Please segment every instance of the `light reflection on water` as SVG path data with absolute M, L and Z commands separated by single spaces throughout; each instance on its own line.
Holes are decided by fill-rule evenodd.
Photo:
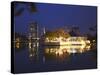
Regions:
M 83 48 L 79 46 L 44 46 L 38 43 L 39 42 L 35 42 L 33 43 L 26 43 L 26 44 L 24 43 L 16 44 L 21 46 L 15 48 L 15 66 L 16 72 L 29 72 L 44 71 L 60 70 L 78 69 L 89 68 L 95 68 L 96 66 L 96 53 L 94 52 L 96 49 L 93 51 L 92 50 L 88 44 L 87 46 Z M 42 66 L 43 68 L 43 69 L 41 68 Z M 20 70 L 19 68 L 20 66 Z M 25 47 L 22 47 L 23 46 Z
M 92 49 L 92 45 L 87 45 L 83 47 L 84 46 L 78 45 L 71 45 L 57 46 L 51 45 L 53 46 L 48 45 L 50 46 L 42 45 L 41 43 L 34 41 L 36 42 L 22 43 L 21 42 L 18 44 L 16 43 L 14 48 L 15 52 L 15 66 L 16 72 L 29 72 L 44 71 L 61 70 L 68 70 L 79 69 L 92 68 L 96 68 L 97 65 L 96 60 L 97 62 L 97 57 L 96 48 L 94 49 Z M 43 69 L 41 68 L 42 66 L 43 68 Z
M 90 46 L 87 46 L 83 48 L 80 46 L 45 46 L 45 52 L 48 53 L 55 53 L 57 55 L 58 54 L 59 55 L 63 55 L 65 53 L 71 54 L 72 53 L 82 53 L 86 51 L 90 50 Z
M 54 59 L 54 58 L 59 60 L 60 61 L 68 60 L 69 59 L 71 55 L 82 53 L 83 53 L 90 50 L 90 46 L 87 46 L 83 48 L 80 46 L 45 46 L 44 48 L 45 52 L 45 56 L 47 59 Z M 49 58 L 50 54 L 52 56 Z
M 43 62 L 45 62 L 45 60 L 50 60 L 48 59 L 53 60 L 58 59 L 62 60 L 61 59 L 63 60 L 70 57 L 71 54 L 79 53 L 83 53 L 89 51 L 90 49 L 90 45 L 87 45 L 83 47 L 84 46 L 78 45 L 73 45 L 67 46 L 69 45 L 65 46 L 67 45 L 61 46 L 42 46 L 42 50 L 40 47 L 41 47 L 39 44 L 39 42 L 36 42 L 32 43 L 30 42 L 27 44 L 28 48 L 29 56 L 30 60 L 40 61 L 41 60 L 39 59 L 43 59 L 41 61 Z M 21 46 L 21 44 L 17 44 L 16 42 L 16 48 L 20 48 Z

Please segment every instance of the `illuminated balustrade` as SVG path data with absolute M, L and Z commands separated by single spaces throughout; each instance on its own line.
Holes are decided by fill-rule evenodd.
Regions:
M 70 37 L 66 39 L 62 37 L 58 37 L 60 38 L 56 38 L 51 40 L 47 38 L 45 39 L 45 43 L 49 43 L 49 42 L 53 43 L 57 43 L 56 42 L 60 44 L 58 45 L 65 45 L 69 46 L 72 45 L 79 46 L 83 45 L 81 46 L 86 46 L 86 44 L 90 44 L 90 43 L 89 39 L 88 41 L 86 37 Z

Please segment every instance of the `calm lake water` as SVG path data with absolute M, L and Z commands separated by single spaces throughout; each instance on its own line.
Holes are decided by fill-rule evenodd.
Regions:
M 85 69 L 96 68 L 97 66 L 96 53 L 95 51 L 97 50 L 91 50 L 91 48 L 90 47 L 84 48 L 83 49 L 77 46 L 72 47 L 70 46 L 71 47 L 65 46 L 48 46 L 38 45 L 36 42 L 34 45 L 34 43 L 30 45 L 28 43 L 27 46 L 23 47 L 16 46 L 18 47 L 16 48 L 15 49 L 15 61 L 14 59 L 15 63 L 15 73 L 20 73 L 37 72 L 52 71 L 67 70 L 83 69 Z

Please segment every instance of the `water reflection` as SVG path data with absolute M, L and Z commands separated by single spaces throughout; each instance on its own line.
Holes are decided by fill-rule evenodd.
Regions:
M 35 41 L 32 43 L 33 42 L 29 42 L 28 46 L 29 50 L 29 57 L 31 61 L 33 60 L 37 61 L 38 57 L 38 52 L 39 42 Z
M 60 56 L 61 55 L 63 55 L 65 53 L 71 54 L 72 53 L 82 53 L 86 51 L 90 50 L 90 45 L 85 46 L 87 47 L 77 46 L 45 46 L 45 52 L 51 54 L 49 53 L 53 53 Z
M 47 60 L 51 60 L 49 59 L 54 60 L 58 62 L 59 60 L 61 62 L 62 61 L 66 61 L 67 58 L 67 60 L 70 59 L 71 55 L 75 54 L 76 52 L 76 54 L 81 53 L 83 53 L 90 50 L 90 45 L 89 45 L 85 47 L 84 48 L 80 46 L 46 46 L 44 47 L 45 53 L 45 57 Z
M 79 45 L 75 46 L 77 45 L 72 46 L 74 45 L 70 46 L 65 46 L 67 45 L 61 46 L 39 46 L 39 42 L 35 41 L 36 42 L 29 42 L 28 46 L 29 50 L 29 57 L 31 61 L 37 62 L 41 62 L 44 63 L 42 62 L 46 63 L 48 61 L 58 61 L 56 62 L 61 61 L 63 61 L 67 59 L 68 60 L 69 59 L 71 54 L 79 53 L 83 53 L 90 50 L 90 45 L 86 45 L 85 47 Z

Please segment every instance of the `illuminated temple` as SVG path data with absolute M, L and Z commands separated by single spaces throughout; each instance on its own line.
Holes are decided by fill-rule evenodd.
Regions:
M 53 45 L 51 44 L 55 45 L 53 44 L 57 45 L 61 45 L 74 46 L 74 45 L 81 46 L 81 45 L 85 46 L 86 44 L 90 44 L 90 41 L 86 39 L 88 38 L 86 37 L 68 37 L 67 39 L 62 37 L 58 37 L 60 38 L 55 38 L 51 40 L 50 41 L 47 37 L 45 40 L 45 43 L 49 45 L 49 44 Z
M 64 52 L 68 52 L 68 53 L 81 53 L 87 50 L 90 50 L 90 41 L 89 40 L 87 40 L 87 37 L 69 37 L 70 38 L 65 39 L 61 37 L 60 38 L 55 38 L 54 40 L 48 40 L 48 38 L 45 39 L 45 45 L 48 45 L 51 46 L 51 45 L 54 46 L 54 47 L 51 48 L 46 48 L 46 51 L 47 53 L 49 52 L 52 53 L 53 52 L 57 54 L 63 54 Z M 55 48 L 55 45 L 57 48 Z M 60 45 L 58 46 L 58 45 Z M 58 48 L 59 47 L 59 48 Z

